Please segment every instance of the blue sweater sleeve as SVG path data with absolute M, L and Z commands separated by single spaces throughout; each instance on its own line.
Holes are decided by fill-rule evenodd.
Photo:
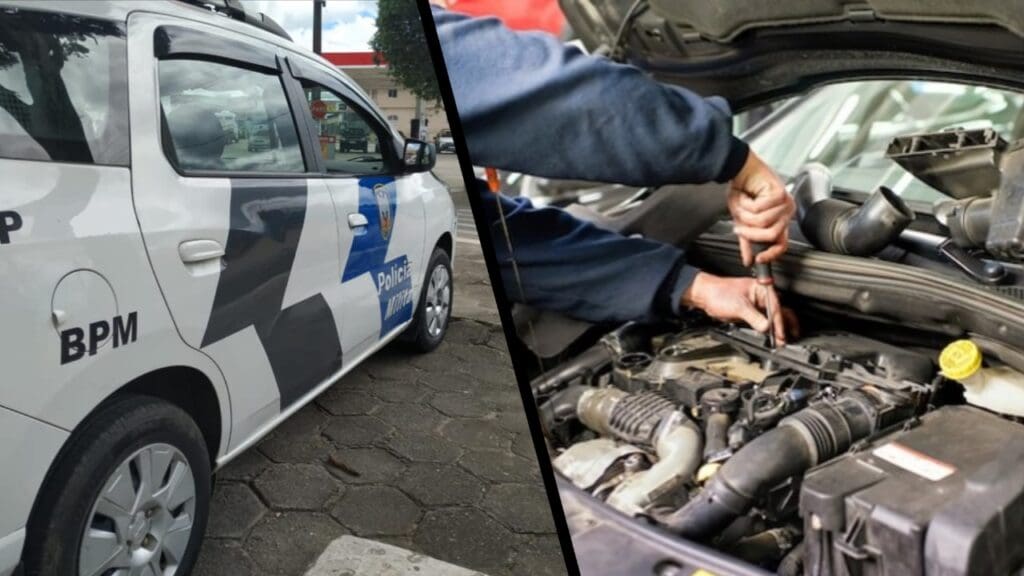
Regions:
M 558 179 L 577 179 L 645 186 L 730 180 L 740 170 L 748 152 L 746 144 L 732 135 L 729 107 L 721 98 L 705 99 L 689 91 L 656 82 L 637 68 L 586 54 L 546 33 L 511 32 L 495 18 L 471 18 L 435 8 L 433 14 L 460 117 L 474 164 Z
M 557 208 L 534 208 L 527 198 L 511 198 L 489 192 L 483 182 L 477 182 L 485 217 L 493 241 L 505 288 L 509 299 L 591 322 L 623 322 L 633 320 L 651 320 L 678 313 L 680 296 L 698 270 L 684 264 L 683 251 L 669 245 L 641 238 L 625 237 L 576 218 Z M 512 252 L 508 247 L 503 226 L 507 226 Z M 519 283 L 512 264 L 513 255 L 519 272 Z

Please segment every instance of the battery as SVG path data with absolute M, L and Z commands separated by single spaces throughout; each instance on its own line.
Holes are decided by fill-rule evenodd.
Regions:
M 805 575 L 858 576 L 1008 574 L 1024 565 L 1024 452 L 1024 425 L 970 406 L 947 406 L 927 414 L 902 428 L 810 471 L 805 477 L 800 492 L 800 507 L 805 529 Z

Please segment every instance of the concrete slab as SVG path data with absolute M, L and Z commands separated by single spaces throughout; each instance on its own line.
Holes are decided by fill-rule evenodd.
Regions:
M 484 576 L 483 573 L 470 570 L 395 546 L 371 540 L 350 536 L 343 536 L 330 544 L 305 576 L 477 576 Z

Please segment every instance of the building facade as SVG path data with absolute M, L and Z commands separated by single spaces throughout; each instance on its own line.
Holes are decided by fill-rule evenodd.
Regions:
M 413 121 L 416 117 L 417 99 L 413 93 L 400 85 L 388 75 L 386 64 L 375 64 L 374 52 L 334 52 L 321 54 L 361 86 L 382 111 L 391 125 L 407 136 L 412 136 Z M 448 129 L 448 120 L 441 102 L 422 102 L 426 122 L 427 140 L 432 140 L 440 131 Z

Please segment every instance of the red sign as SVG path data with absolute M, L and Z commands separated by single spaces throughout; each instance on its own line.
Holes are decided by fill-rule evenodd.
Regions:
M 310 105 L 310 110 L 313 117 L 318 120 L 324 118 L 327 112 L 327 107 L 324 101 L 320 100 L 314 100 Z

